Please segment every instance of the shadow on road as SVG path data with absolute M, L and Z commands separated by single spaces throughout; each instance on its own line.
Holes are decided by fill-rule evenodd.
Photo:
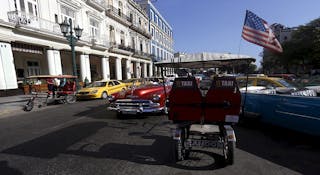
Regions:
M 98 130 L 108 126 L 106 122 L 89 122 L 87 123 L 82 123 L 73 125 L 51 133 L 45 135 L 37 138 L 18 145 L 7 149 L 1 152 L 2 153 L 13 154 L 18 155 L 35 157 L 42 158 L 55 158 L 58 154 L 63 153 L 72 145 L 87 137 L 88 137 L 96 133 Z
M 98 151 L 87 150 L 85 146 L 81 147 L 81 149 L 75 150 L 69 150 L 64 153 L 69 154 L 80 156 L 86 156 L 96 158 L 104 158 L 122 160 L 133 162 L 141 164 L 154 165 L 164 165 L 181 169 L 190 170 L 211 170 L 221 168 L 223 167 L 222 160 L 222 156 L 217 154 L 213 153 L 207 151 L 197 150 L 192 151 L 190 155 L 190 159 L 182 161 L 175 163 L 173 156 L 173 142 L 172 138 L 167 136 L 154 135 L 146 136 L 146 135 L 141 137 L 148 140 L 151 139 L 155 141 L 150 145 L 134 145 L 126 144 L 112 143 L 106 144 L 100 147 Z M 89 147 L 90 149 L 90 145 L 85 145 Z M 135 133 L 130 135 L 136 135 Z
M 6 175 L 20 175 L 24 174 L 20 171 L 14 168 L 12 168 L 8 166 L 8 162 L 6 161 L 0 161 L 0 170 L 1 174 Z
M 235 130 L 237 138 L 237 148 L 250 153 L 279 165 L 283 166 L 295 171 L 299 172 L 303 174 L 319 174 L 320 154 L 320 146 L 319 137 L 312 136 L 281 128 L 267 124 L 255 122 L 251 122 L 249 123 L 245 123 L 235 127 Z

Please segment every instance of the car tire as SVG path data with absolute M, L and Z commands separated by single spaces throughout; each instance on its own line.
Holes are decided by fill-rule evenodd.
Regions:
M 75 103 L 76 101 L 76 96 L 74 95 L 66 95 L 65 98 L 65 102 L 69 104 Z
M 102 99 L 107 99 L 108 97 L 108 96 L 107 92 L 103 92 L 101 96 Z
M 224 164 L 225 166 L 229 165 L 233 165 L 234 163 L 234 156 L 235 146 L 235 142 L 233 141 L 227 141 L 227 143 L 225 143 L 224 150 Z
M 23 110 L 28 112 L 32 110 L 34 106 L 34 102 L 31 100 L 29 100 L 27 104 L 24 106 Z

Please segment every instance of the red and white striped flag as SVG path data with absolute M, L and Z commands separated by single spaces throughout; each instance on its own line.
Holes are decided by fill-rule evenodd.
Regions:
M 252 43 L 259 45 L 272 51 L 280 53 L 283 51 L 281 45 L 277 39 L 276 38 L 272 31 L 269 27 L 266 21 L 259 17 L 247 9 L 246 14 L 245 22 L 244 24 L 242 33 L 242 37 L 246 40 Z

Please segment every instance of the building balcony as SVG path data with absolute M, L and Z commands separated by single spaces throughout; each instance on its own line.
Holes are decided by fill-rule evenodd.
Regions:
M 92 46 L 93 47 L 97 49 L 105 50 L 110 46 L 108 40 L 107 42 L 107 37 L 108 36 L 104 35 L 93 36 L 87 33 L 83 33 L 82 37 L 80 39 L 87 42 L 91 44 Z
M 139 50 L 135 50 L 134 53 L 134 55 L 133 56 L 141 58 L 147 60 L 151 60 L 151 55 L 149 53 L 145 53 L 145 52 Z
M 122 44 L 118 44 L 114 42 L 110 42 L 110 45 L 109 52 L 123 54 L 128 55 L 132 55 L 132 54 L 134 51 L 135 50 L 130 47 L 126 46 Z
M 141 27 L 140 27 L 136 24 L 132 24 L 130 27 L 131 29 L 139 33 L 149 39 L 153 38 L 152 37 L 150 33 Z
M 37 33 L 39 34 L 46 35 L 53 35 L 56 37 L 62 35 L 59 24 L 53 22 L 45 19 L 40 18 L 36 16 L 29 14 L 24 13 L 26 12 L 18 11 L 11 11 L 7 13 L 9 22 L 12 23 L 16 24 L 16 27 L 26 29 L 25 31 L 29 31 L 35 34 Z M 38 31 L 36 33 L 34 31 Z
M 91 6 L 100 11 L 101 11 L 105 10 L 105 0 L 87 0 L 87 4 Z
M 114 6 L 109 5 L 108 7 L 107 5 L 106 16 L 107 16 L 111 18 L 124 25 L 129 26 L 131 25 L 130 18 L 126 15 L 121 12 L 120 11 L 119 9 L 114 7 Z

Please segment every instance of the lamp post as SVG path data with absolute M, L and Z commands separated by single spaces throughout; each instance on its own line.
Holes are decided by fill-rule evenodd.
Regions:
M 72 19 L 70 18 L 68 24 L 67 20 L 64 20 L 64 22 L 59 24 L 60 26 L 61 31 L 66 38 L 69 42 L 69 44 L 71 48 L 72 55 L 73 73 L 74 76 L 77 76 L 76 62 L 75 47 L 76 42 L 79 40 L 82 34 L 83 29 L 82 29 L 78 26 L 79 27 L 72 28 Z M 76 90 L 80 89 L 79 88 L 79 85 L 78 78 L 76 78 Z

